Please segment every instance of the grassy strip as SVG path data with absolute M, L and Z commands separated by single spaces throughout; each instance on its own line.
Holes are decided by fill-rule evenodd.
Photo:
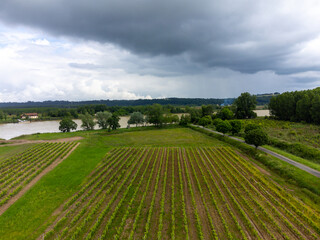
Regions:
M 285 151 L 300 157 L 303 158 L 307 159 L 315 163 L 320 163 L 320 150 L 317 149 L 313 147 L 305 145 L 301 143 L 290 143 L 286 141 L 275 139 L 277 138 L 269 138 L 269 143 L 271 146 L 279 148 Z
M 219 140 L 229 144 L 239 149 L 247 155 L 255 159 L 260 162 L 266 166 L 271 170 L 279 175 L 291 183 L 303 188 L 307 189 L 312 192 L 320 196 L 320 179 L 290 164 L 269 155 L 263 152 L 245 144 L 224 136 L 210 132 L 206 130 L 197 127 L 189 126 L 192 129 L 198 131 L 215 138 Z
M 86 177 L 102 159 L 108 149 L 90 145 L 83 143 L 65 160 L 45 176 L 32 188 L 0 217 L 0 235 L 2 239 L 33 239 L 40 235 L 47 227 L 57 217 L 51 216 L 52 212 L 57 208 L 76 191 L 79 190 Z
M 270 150 L 282 155 L 288 158 L 305 165 L 316 170 L 320 171 L 320 165 L 319 163 L 315 163 L 305 159 L 289 153 L 278 148 L 267 145 L 264 145 L 263 147 Z

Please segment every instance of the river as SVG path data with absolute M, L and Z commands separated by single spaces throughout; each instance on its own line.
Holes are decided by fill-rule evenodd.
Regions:
M 12 138 L 17 137 L 21 135 L 25 135 L 37 133 L 42 133 L 59 132 L 59 124 L 60 120 L 54 120 L 52 121 L 35 121 L 31 122 L 27 121 L 26 122 L 14 123 L 0 124 L 0 139 L 3 139 L 8 140 Z M 121 128 L 123 128 L 127 127 L 127 122 L 129 118 L 129 116 L 122 116 L 124 117 L 120 117 L 120 119 L 119 123 Z M 81 130 L 81 120 L 77 119 L 74 120 L 77 124 L 78 125 L 76 130 Z M 98 129 L 98 125 L 96 125 L 94 129 Z

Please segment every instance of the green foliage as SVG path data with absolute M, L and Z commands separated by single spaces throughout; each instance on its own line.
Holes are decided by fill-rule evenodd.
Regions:
M 149 123 L 153 124 L 158 127 L 161 127 L 163 123 L 163 107 L 159 104 L 155 104 L 149 107 L 149 112 L 148 110 L 147 115 L 148 119 L 147 117 Z
M 100 128 L 105 129 L 107 129 L 109 124 L 108 121 L 109 117 L 110 119 L 112 115 L 110 112 L 106 111 L 102 112 L 99 112 L 96 114 L 97 122 Z
M 245 135 L 245 142 L 249 144 L 252 144 L 257 147 L 265 144 L 268 143 L 268 135 L 261 129 L 255 129 L 248 131 Z
M 85 114 L 80 116 L 82 123 L 81 127 L 85 130 L 93 130 L 96 123 L 94 121 L 94 117 L 91 115 L 87 113 Z
M 223 120 L 231 120 L 234 116 L 233 112 L 231 111 L 229 107 L 224 107 L 224 109 L 223 107 L 219 113 L 218 113 L 217 117 L 222 119 Z
M 216 126 L 221 123 L 223 122 L 223 120 L 219 118 L 215 118 L 212 123 L 212 124 Z
M 312 90 L 299 91 L 291 92 L 286 92 L 270 99 L 269 108 L 271 110 L 271 114 L 278 119 L 282 120 L 293 121 L 303 121 L 303 122 L 320 124 L 320 87 Z
M 186 107 L 186 112 L 189 113 L 190 119 L 192 124 L 193 123 L 197 123 L 202 116 L 202 109 L 198 109 L 194 108 Z
M 115 113 L 113 113 L 111 117 L 108 119 L 109 131 L 118 129 L 119 127 L 120 129 L 120 125 L 119 123 L 120 117 Z
M 137 127 L 138 125 L 139 124 L 143 124 L 144 122 L 144 117 L 142 113 L 140 112 L 134 112 L 130 115 L 130 119 L 128 120 L 128 124 L 136 124 Z
M 180 119 L 179 125 L 186 126 L 187 124 L 191 122 L 191 119 L 189 115 L 182 115 Z
M 236 106 L 235 114 L 236 118 L 240 119 L 251 118 L 255 118 L 256 116 L 256 115 L 253 111 L 255 108 L 257 103 L 256 98 L 254 95 L 250 95 L 250 93 L 246 92 L 244 93 L 242 93 L 234 102 L 235 108 Z
M 222 133 L 224 134 L 231 131 L 232 129 L 232 127 L 230 123 L 228 123 L 230 122 L 226 120 L 222 122 L 217 125 L 216 128 L 217 131 Z
M 213 112 L 213 105 L 209 104 L 210 105 L 202 105 L 201 110 L 202 114 L 202 118 L 203 117 L 207 115 L 211 115 Z
M 245 128 L 244 132 L 247 134 L 249 131 L 257 129 L 261 129 L 261 126 L 256 124 L 252 124 L 250 123 L 246 125 Z
M 70 132 L 71 130 L 75 130 L 77 129 L 77 125 L 72 119 L 68 118 L 64 118 L 60 121 L 59 126 L 59 130 L 63 132 Z
M 313 122 L 317 124 L 320 124 L 320 94 L 318 95 L 317 95 L 313 98 L 312 103 L 311 109 L 310 109 Z
M 198 124 L 202 126 L 206 126 L 211 124 L 212 122 L 212 121 L 211 117 L 207 115 L 208 116 L 205 116 L 199 119 L 199 120 Z
M 242 129 L 242 125 L 241 121 L 237 120 L 232 120 L 228 122 L 230 123 L 232 127 L 231 131 L 233 135 L 240 133 L 241 129 Z

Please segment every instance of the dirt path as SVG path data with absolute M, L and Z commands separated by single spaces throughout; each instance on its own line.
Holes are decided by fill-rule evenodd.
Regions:
M 52 142 L 50 143 L 59 142 L 67 142 L 76 141 L 84 139 L 83 137 L 77 136 L 78 137 L 65 138 L 50 140 L 0 140 L 0 147 L 11 146 L 22 145 L 24 144 L 37 143 Z
M 29 183 L 17 194 L 9 200 L 6 204 L 1 207 L 0 208 L 0 216 L 12 205 L 21 197 L 34 185 L 45 175 L 52 170 L 59 164 L 64 160 L 78 147 L 80 143 L 77 143 L 69 152 L 65 157 L 56 159 L 52 164 L 45 169 L 38 175 Z

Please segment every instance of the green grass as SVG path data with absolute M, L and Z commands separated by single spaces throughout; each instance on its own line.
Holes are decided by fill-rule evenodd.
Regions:
M 87 181 L 87 177 L 102 159 L 105 154 L 113 147 L 120 146 L 186 146 L 205 145 L 209 146 L 225 145 L 224 143 L 210 137 L 186 128 L 175 128 L 171 127 L 168 129 L 140 128 L 126 130 L 124 129 L 109 133 L 105 131 L 96 131 L 69 133 L 38 134 L 37 139 L 54 139 L 73 136 L 82 136 L 87 138 L 81 140 L 81 146 L 65 160 L 53 170 L 46 175 L 0 217 L 0 239 L 35 239 L 53 222 L 56 216 L 51 215 L 62 203 L 78 190 Z M 32 138 L 36 136 L 32 135 Z
M 245 125 L 250 123 L 254 123 L 262 126 L 267 131 L 269 136 L 277 139 L 285 141 L 291 143 L 300 143 L 312 147 L 316 148 L 320 148 L 320 126 L 312 124 L 300 123 L 285 121 L 258 118 L 254 119 L 242 120 L 243 124 Z
M 0 161 L 4 159 L 8 158 L 14 155 L 24 151 L 34 145 L 35 144 L 25 144 L 21 145 L 17 145 L 13 146 L 7 145 L 0 147 Z
M 294 161 L 298 162 L 316 170 L 320 171 L 320 164 L 315 163 L 310 161 L 303 158 L 301 158 L 292 154 L 288 153 L 287 152 L 282 150 L 268 145 L 264 145 L 263 147 L 270 150 L 282 155 Z

